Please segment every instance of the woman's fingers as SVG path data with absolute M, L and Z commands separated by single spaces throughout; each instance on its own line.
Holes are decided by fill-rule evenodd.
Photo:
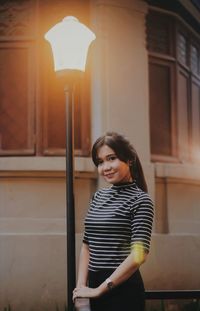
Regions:
M 73 291 L 73 300 L 79 297 L 85 297 L 85 290 L 87 287 L 82 286 L 78 288 L 75 288 Z
M 90 298 L 95 297 L 97 296 L 97 292 L 96 289 L 87 287 L 88 286 L 82 286 L 78 288 L 76 288 L 74 289 L 73 294 L 73 301 L 77 298 Z

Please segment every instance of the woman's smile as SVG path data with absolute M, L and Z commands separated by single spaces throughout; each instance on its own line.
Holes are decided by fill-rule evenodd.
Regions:
M 106 179 L 112 179 L 114 177 L 115 173 L 106 173 L 102 176 Z
M 98 171 L 101 176 L 108 182 L 112 184 L 121 183 L 132 181 L 132 179 L 129 166 L 126 162 L 122 161 L 117 157 L 115 153 L 109 146 L 105 145 L 104 145 L 98 149 Z

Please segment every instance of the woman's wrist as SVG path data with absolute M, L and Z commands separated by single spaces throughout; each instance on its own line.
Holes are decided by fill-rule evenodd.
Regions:
M 114 285 L 111 279 L 109 278 L 107 279 L 100 285 L 99 286 L 97 289 L 98 291 L 98 295 L 100 296 L 109 291 L 114 287 Z
M 79 288 L 83 286 L 87 286 L 86 282 L 80 281 L 78 281 L 76 285 L 77 288 Z
M 107 288 L 109 291 L 113 289 L 114 288 L 114 284 L 112 280 L 109 278 L 108 277 L 105 281 Z

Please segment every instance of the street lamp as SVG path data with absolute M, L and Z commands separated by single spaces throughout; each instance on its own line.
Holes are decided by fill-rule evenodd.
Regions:
M 75 223 L 74 200 L 74 184 L 73 153 L 74 149 L 73 144 L 73 100 L 74 84 L 77 78 L 78 73 L 85 71 L 86 60 L 89 47 L 92 41 L 96 38 L 93 32 L 83 24 L 78 21 L 78 19 L 72 16 L 67 16 L 60 22 L 54 26 L 45 34 L 45 38 L 51 45 L 54 61 L 54 69 L 64 80 L 64 89 L 66 100 L 66 221 L 67 229 L 66 227 L 67 235 L 67 274 L 68 278 L 67 283 L 67 293 L 68 307 L 69 311 L 73 311 L 72 292 L 75 286 L 76 273 L 75 264 Z

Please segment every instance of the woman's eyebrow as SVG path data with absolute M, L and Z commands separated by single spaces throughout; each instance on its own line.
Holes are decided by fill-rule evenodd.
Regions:
M 110 153 L 112 154 L 108 154 L 107 157 L 112 156 L 116 156 L 116 154 L 114 153 Z
M 107 158 L 111 156 L 116 156 L 116 154 L 114 153 L 110 153 L 112 154 L 108 154 L 104 157 Z M 100 157 L 95 158 L 97 159 L 97 161 L 104 159 Z

